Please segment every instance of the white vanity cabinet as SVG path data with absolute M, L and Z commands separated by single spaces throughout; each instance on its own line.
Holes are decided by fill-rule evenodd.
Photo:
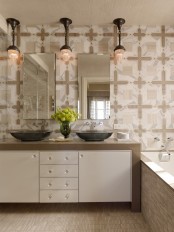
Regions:
M 43 203 L 90 202 L 130 202 L 132 211 L 137 212 L 141 212 L 141 163 L 140 159 L 141 149 L 141 144 L 134 141 L 125 143 L 108 139 L 107 142 L 85 142 L 81 141 L 59 142 L 59 143 L 51 141 L 23 142 L 9 139 L 0 142 L 0 202 L 39 202 Z
M 132 150 L 82 150 L 78 151 L 74 150 L 51 151 L 19 151 L 0 151 L 0 202 L 45 202 L 43 203 L 60 202 L 132 202 Z
M 0 151 L 0 202 L 39 202 L 39 151 Z
M 76 151 L 41 151 L 40 154 L 40 202 L 78 202 L 78 152 Z
M 95 150 L 91 151 L 80 151 L 79 154 L 79 202 L 131 202 L 132 198 L 132 187 L 131 183 L 132 175 L 132 155 L 131 151 L 127 150 L 115 151 L 107 150 L 103 151 L 99 150 Z

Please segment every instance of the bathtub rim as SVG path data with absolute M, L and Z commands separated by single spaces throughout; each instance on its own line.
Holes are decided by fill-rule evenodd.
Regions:
M 174 175 L 171 174 L 165 170 L 161 166 L 157 164 L 153 161 L 148 158 L 145 154 L 149 152 L 159 153 L 158 152 L 160 151 L 142 151 L 141 154 L 141 162 L 142 162 L 152 171 L 168 186 L 174 190 Z M 171 177 L 172 181 L 171 183 L 171 180 L 170 181 L 168 177 Z M 159 170 L 156 170 L 156 168 L 158 168 L 159 166 Z M 154 165 L 154 169 L 153 167 Z M 173 154 L 173 151 L 172 152 Z M 163 174 L 165 175 L 162 175 Z

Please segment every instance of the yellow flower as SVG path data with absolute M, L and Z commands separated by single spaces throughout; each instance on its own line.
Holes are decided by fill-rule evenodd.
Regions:
M 77 120 L 79 116 L 79 114 L 74 110 L 68 107 L 66 108 L 57 108 L 55 113 L 51 115 L 51 118 L 55 120 L 59 123 L 61 124 L 61 123 L 66 121 L 67 122 L 73 122 Z

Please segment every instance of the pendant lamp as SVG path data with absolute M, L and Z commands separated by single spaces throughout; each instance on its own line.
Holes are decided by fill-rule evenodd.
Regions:
M 12 45 L 10 45 L 7 49 L 9 58 L 12 59 L 17 59 L 19 57 L 20 51 L 17 47 L 16 45 L 15 47 L 15 31 L 16 25 L 17 27 L 20 23 L 17 19 L 11 18 L 7 18 L 6 20 L 8 25 L 9 23 L 12 29 Z
M 121 18 L 118 18 L 114 20 L 113 19 L 113 23 L 117 26 L 118 30 L 118 34 L 119 44 L 115 47 L 114 52 L 114 57 L 116 61 L 116 63 L 117 63 L 122 60 L 124 53 L 126 49 L 121 45 L 121 28 L 124 23 L 125 23 L 125 19 Z
M 69 26 L 72 22 L 72 20 L 68 18 L 61 18 L 60 20 L 60 24 L 61 22 L 64 26 L 65 30 L 65 45 L 63 45 L 60 49 L 60 57 L 64 62 L 68 62 L 70 59 L 72 55 L 72 50 L 70 46 L 69 45 Z

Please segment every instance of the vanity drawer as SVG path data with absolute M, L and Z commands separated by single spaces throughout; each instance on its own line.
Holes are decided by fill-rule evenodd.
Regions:
M 78 165 L 40 165 L 40 177 L 78 177 Z
M 41 151 L 40 154 L 40 164 L 78 164 L 78 152 L 76 151 L 62 151 L 58 152 L 46 151 Z
M 69 189 L 78 189 L 78 178 L 40 178 L 40 189 L 60 189 L 64 190 Z
M 78 190 L 41 190 L 40 193 L 40 202 L 78 202 Z

